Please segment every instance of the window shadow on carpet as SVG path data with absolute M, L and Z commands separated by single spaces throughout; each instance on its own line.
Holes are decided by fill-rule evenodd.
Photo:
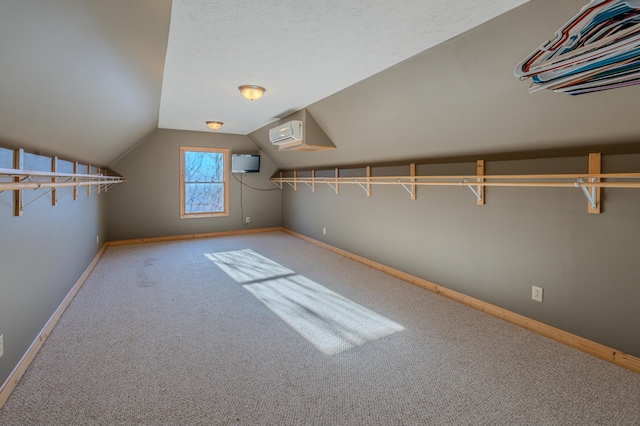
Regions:
M 360 345 L 403 330 L 403 326 L 388 319 L 265 257 L 249 249 L 235 251 L 206 254 L 208 258 L 259 300 L 274 313 L 320 351 L 329 355 L 334 355 Z

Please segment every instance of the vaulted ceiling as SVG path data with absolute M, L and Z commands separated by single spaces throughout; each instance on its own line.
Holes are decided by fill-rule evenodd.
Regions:
M 289 112 L 301 109 L 410 57 L 475 27 L 527 1 L 523 0 L 430 0 L 391 2 L 387 0 L 306 0 L 286 1 L 236 0 L 232 2 L 209 0 L 174 0 L 162 91 L 159 127 L 186 130 L 206 130 L 205 120 L 217 120 L 225 123 L 221 131 L 226 133 L 247 134 L 271 122 Z M 264 98 L 251 104 L 239 96 L 238 86 L 246 84 L 260 85 L 268 89 Z
M 461 158 L 497 158 L 501 156 L 582 155 L 596 149 L 601 152 L 637 151 L 640 140 L 640 85 L 579 96 L 570 96 L 550 91 L 528 93 L 530 81 L 518 81 L 513 72 L 516 65 L 544 42 L 554 37 L 554 33 L 586 4 L 585 0 L 533 0 L 486 23 L 410 58 L 311 105 L 307 109 L 337 147 L 333 150 L 311 153 L 278 150 L 268 142 L 268 127 L 251 133 L 251 137 L 280 167 L 286 169 L 425 160 L 432 161 L 456 161 Z
M 170 18 L 171 0 L 118 0 L 98 1 L 76 0 L 3 0 L 0 4 L 0 146 L 21 147 L 32 151 L 90 163 L 106 165 L 125 152 L 157 126 L 163 72 Z
M 639 86 L 575 97 L 547 92 L 527 94 L 528 84 L 513 77 L 513 66 L 550 37 L 585 4 L 587 0 L 468 0 L 451 3 L 443 0 L 388 2 L 380 0 L 319 1 L 197 0 L 115 0 L 96 2 L 85 0 L 5 0 L 0 3 L 0 146 L 14 147 L 109 166 L 157 127 L 210 132 L 203 122 L 216 119 L 225 123 L 219 132 L 249 135 L 280 168 L 323 166 L 592 145 L 637 142 L 640 128 L 637 118 Z M 279 152 L 266 141 L 265 129 L 279 118 L 305 107 L 336 145 L 336 150 L 314 153 Z M 264 98 L 253 102 L 242 99 L 237 88 L 240 84 L 258 84 L 268 88 Z

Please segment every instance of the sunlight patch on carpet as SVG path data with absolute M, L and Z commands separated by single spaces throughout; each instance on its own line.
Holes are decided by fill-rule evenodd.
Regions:
M 249 249 L 208 254 L 205 255 L 232 278 L 239 283 L 243 284 L 271 279 L 277 277 L 293 275 L 295 272 L 278 264 L 267 258 Z
M 333 355 L 402 330 L 404 327 L 332 291 L 313 281 L 290 270 L 251 250 L 247 249 L 229 252 L 207 254 L 206 256 L 259 300 L 280 318 L 323 353 Z

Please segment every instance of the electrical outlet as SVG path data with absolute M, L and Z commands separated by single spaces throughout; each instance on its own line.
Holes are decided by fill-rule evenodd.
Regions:
M 3 355 L 3 334 L 0 334 L 0 357 L 4 356 Z
M 543 302 L 543 288 L 535 286 L 532 286 L 532 300 L 540 302 Z
M 251 218 L 247 216 L 245 219 L 245 223 L 250 223 L 250 220 Z
M 326 227 L 323 227 L 323 235 L 326 235 L 327 234 Z

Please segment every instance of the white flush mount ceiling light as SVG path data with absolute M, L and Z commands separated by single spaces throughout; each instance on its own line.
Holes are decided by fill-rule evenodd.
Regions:
M 243 85 L 238 87 L 242 95 L 247 99 L 252 101 L 261 98 L 266 90 L 265 88 L 255 85 Z
M 221 128 L 223 124 L 223 122 L 215 121 L 207 121 L 206 123 L 208 127 L 212 130 L 217 130 Z

